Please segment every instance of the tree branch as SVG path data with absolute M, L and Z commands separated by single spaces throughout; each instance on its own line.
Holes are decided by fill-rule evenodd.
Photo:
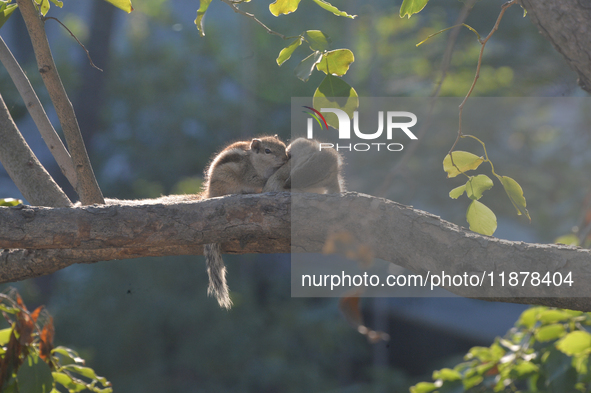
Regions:
M 578 82 L 581 88 L 591 93 L 591 40 L 588 39 L 591 34 L 590 24 L 591 16 L 591 8 L 588 2 L 564 0 L 544 1 L 521 0 L 520 2 L 527 11 L 528 18 L 538 27 L 541 34 L 550 41 L 555 48 L 565 59 L 569 65 L 579 76 Z
M 0 97 L 0 161 L 15 184 L 24 196 L 31 204 L 39 206 L 71 206 L 71 202 L 55 182 L 38 160 L 22 136 L 11 116 L 1 96 Z
M 39 130 L 45 142 L 61 170 L 73 187 L 76 187 L 77 182 L 77 178 L 70 154 L 69 154 L 48 118 L 43 107 L 24 72 L 1 37 L 0 38 L 0 60 L 7 70 L 11 78 L 24 101 L 26 107 Z
M 290 243 L 292 252 L 321 252 L 327 238 L 333 233 L 345 231 L 371 250 L 375 256 L 426 276 L 445 273 L 449 275 L 505 273 L 505 286 L 501 287 L 498 279 L 494 287 L 443 286 L 461 296 L 525 303 L 541 303 L 591 311 L 591 288 L 586 284 L 591 278 L 591 251 L 567 246 L 532 244 L 502 240 L 476 234 L 430 214 L 383 199 L 355 193 L 336 195 L 270 193 L 240 196 L 236 195 L 193 202 L 168 204 L 143 201 L 138 204 L 80 207 L 76 208 L 0 208 L 0 248 L 25 248 L 34 251 L 26 262 L 18 261 L 19 255 L 25 257 L 26 251 L 7 251 L 0 255 L 0 281 L 7 282 L 57 270 L 68 264 L 94 262 L 102 259 L 133 258 L 142 255 L 175 255 L 201 252 L 200 244 L 223 242 L 225 252 L 237 253 L 256 252 L 287 252 Z M 574 284 L 555 287 L 524 285 L 509 286 L 507 282 L 510 272 L 562 273 L 571 272 Z M 45 252 L 49 258 L 47 262 L 42 259 Z M 571 301 L 565 297 L 581 297 Z
M 91 166 L 72 105 L 66 93 L 56 68 L 45 32 L 43 23 L 37 10 L 34 5 L 32 0 L 17 0 L 18 6 L 26 25 L 32 42 L 40 73 L 48 91 L 61 124 L 66 140 L 77 174 L 78 183 L 75 188 L 83 204 L 104 203 L 104 199 L 98 185 Z

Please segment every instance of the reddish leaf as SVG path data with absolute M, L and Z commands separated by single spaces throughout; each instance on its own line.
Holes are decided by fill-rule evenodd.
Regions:
M 40 341 L 39 345 L 40 351 L 40 357 L 46 362 L 49 358 L 53 347 L 52 342 L 53 344 L 54 331 L 53 318 L 49 317 L 48 321 L 47 321 L 42 330 L 40 336 Z
M 36 323 L 40 313 L 43 310 L 44 306 L 39 306 L 38 308 L 34 310 L 31 314 L 31 317 L 34 323 Z

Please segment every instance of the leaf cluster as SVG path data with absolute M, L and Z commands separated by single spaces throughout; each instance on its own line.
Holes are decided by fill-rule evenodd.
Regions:
M 492 236 L 497 228 L 497 222 L 496 217 L 492 210 L 479 201 L 484 192 L 492 188 L 494 184 L 491 178 L 484 174 L 480 174 L 475 176 L 467 175 L 466 172 L 477 169 L 484 162 L 488 162 L 491 166 L 491 172 L 502 184 L 506 193 L 516 210 L 518 215 L 524 215 L 531 220 L 528 212 L 526 208 L 526 201 L 521 186 L 513 179 L 507 176 L 501 176 L 495 173 L 493 164 L 489 159 L 485 148 L 485 157 L 479 156 L 469 152 L 463 151 L 454 151 L 449 153 L 443 160 L 443 170 L 448 173 L 448 178 L 452 178 L 462 174 L 469 178 L 465 184 L 455 188 L 449 193 L 450 198 L 456 199 L 465 193 L 472 200 L 467 210 L 466 217 L 472 231 L 486 235 Z M 484 149 L 484 143 L 478 140 L 482 144 Z
M 411 388 L 411 393 L 451 392 L 588 392 L 591 388 L 591 373 L 589 369 L 589 357 L 591 353 L 591 313 L 542 307 L 534 307 L 523 312 L 516 324 L 504 338 L 497 338 L 490 347 L 473 347 L 465 357 L 465 362 L 459 364 L 452 369 L 447 368 L 433 372 L 434 382 L 421 382 Z
M 0 330 L 0 391 L 7 393 L 32 393 L 45 392 L 58 393 L 57 384 L 61 385 L 70 393 L 88 390 L 97 393 L 109 393 L 113 391 L 110 382 L 103 377 L 97 376 L 93 369 L 84 366 L 84 362 L 74 350 L 64 347 L 53 347 L 54 330 L 53 319 L 42 305 L 30 313 L 16 290 L 11 288 L 5 293 L 0 294 L 0 310 L 11 327 Z

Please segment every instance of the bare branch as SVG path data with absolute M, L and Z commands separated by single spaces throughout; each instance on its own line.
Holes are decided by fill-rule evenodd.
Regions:
M 257 18 L 253 14 L 240 10 L 237 4 L 241 2 L 234 1 L 230 0 L 220 0 L 229 5 L 235 12 L 252 19 L 266 30 L 269 34 L 277 36 L 285 40 L 292 39 L 300 36 L 286 36 L 280 33 L 274 31 L 268 27 L 264 24 Z
M 91 66 L 98 70 L 102 72 L 103 70 L 95 65 L 91 57 L 89 52 L 86 48 L 78 39 L 67 26 L 58 19 L 54 17 L 43 17 L 44 21 L 50 19 L 57 21 L 63 28 L 67 30 L 69 34 L 70 34 L 86 53 L 88 59 Z
M 7 70 L 22 98 L 30 114 L 38 128 L 45 142 L 61 170 L 73 187 L 75 188 L 77 184 L 77 178 L 70 154 L 69 154 L 48 118 L 43 107 L 29 81 L 27 77 L 7 46 L 1 36 L 0 38 L 0 60 Z
M 56 206 L 71 206 L 71 202 L 40 163 L 22 136 L 12 118 L 1 96 L 0 97 L 0 161 L 10 176 L 25 198 L 33 205 Z
M 586 283 L 591 279 L 591 251 L 573 247 L 507 241 L 476 234 L 432 215 L 383 199 L 355 193 L 336 195 L 270 193 L 216 198 L 195 202 L 168 204 L 145 203 L 134 205 L 92 206 L 66 209 L 50 208 L 0 208 L 0 221 L 5 223 L 0 229 L 0 248 L 25 248 L 34 253 L 34 261 L 27 264 L 18 260 L 17 255 L 27 256 L 23 251 L 7 251 L 0 255 L 1 281 L 10 281 L 57 270 L 67 264 L 93 262 L 103 259 L 131 258 L 143 255 L 177 255 L 183 253 L 201 253 L 200 245 L 213 242 L 223 242 L 225 252 L 241 253 L 252 252 L 286 252 L 290 243 L 292 252 L 321 252 L 326 240 L 332 233 L 346 231 L 372 251 L 375 256 L 423 275 L 443 274 L 457 275 L 493 272 L 571 272 L 575 284 L 550 288 L 546 285 L 532 286 L 479 287 L 445 286 L 448 290 L 461 296 L 534 303 L 540 298 L 553 296 L 559 299 L 550 301 L 565 307 L 591 310 L 591 290 Z M 564 296 L 589 297 L 587 302 L 568 302 Z
M 66 93 L 56 68 L 49 46 L 43 23 L 37 10 L 32 0 L 16 0 L 24 20 L 32 42 L 40 73 L 48 91 L 61 124 L 64 135 L 77 172 L 78 183 L 76 190 L 83 204 L 104 203 L 104 199 L 96 181 L 86 150 L 72 105 Z

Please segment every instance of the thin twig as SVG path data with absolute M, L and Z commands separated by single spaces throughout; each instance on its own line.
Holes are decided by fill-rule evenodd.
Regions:
M 274 31 L 268 27 L 254 16 L 254 15 L 247 12 L 243 11 L 238 8 L 237 4 L 241 3 L 244 1 L 220 0 L 229 5 L 235 12 L 252 19 L 256 22 L 266 30 L 268 34 L 275 35 L 285 40 L 292 39 L 299 37 L 300 36 L 286 36 L 280 33 Z
M 490 32 L 484 39 L 480 40 L 481 46 L 477 64 L 476 73 L 474 79 L 470 88 L 467 94 L 462 102 L 459 107 L 459 120 L 458 133 L 457 137 L 448 154 L 449 154 L 451 159 L 452 165 L 459 170 L 453 161 L 453 156 L 451 154 L 459 140 L 459 139 L 463 137 L 462 130 L 462 119 L 463 109 L 468 99 L 471 95 L 479 78 L 480 70 L 482 62 L 483 53 L 485 46 L 488 41 L 492 36 L 498 29 L 501 20 L 506 10 L 513 5 L 517 3 L 517 0 L 512 0 L 503 4 L 499 15 L 497 19 L 495 24 Z
M 429 107 L 425 121 L 417 134 L 418 140 L 413 143 L 404 153 L 402 157 L 397 163 L 389 172 L 380 186 L 375 195 L 380 196 L 384 196 L 396 176 L 399 172 L 406 164 L 415 152 L 423 138 L 426 131 L 430 126 L 432 113 L 436 100 L 439 96 L 442 85 L 446 77 L 451 61 L 453 51 L 462 25 L 467 18 L 476 0 L 469 0 L 463 6 L 454 24 L 456 27 L 452 29 L 449 35 L 444 53 L 442 58 L 441 67 L 441 76 L 430 96 L 431 98 Z
M 103 72 L 103 70 L 95 65 L 92 60 L 88 50 L 85 47 L 77 38 L 71 31 L 67 26 L 58 19 L 54 17 L 42 17 L 43 21 L 50 19 L 57 21 L 62 27 L 64 27 L 77 42 L 84 50 L 86 53 L 91 66 L 100 71 Z

